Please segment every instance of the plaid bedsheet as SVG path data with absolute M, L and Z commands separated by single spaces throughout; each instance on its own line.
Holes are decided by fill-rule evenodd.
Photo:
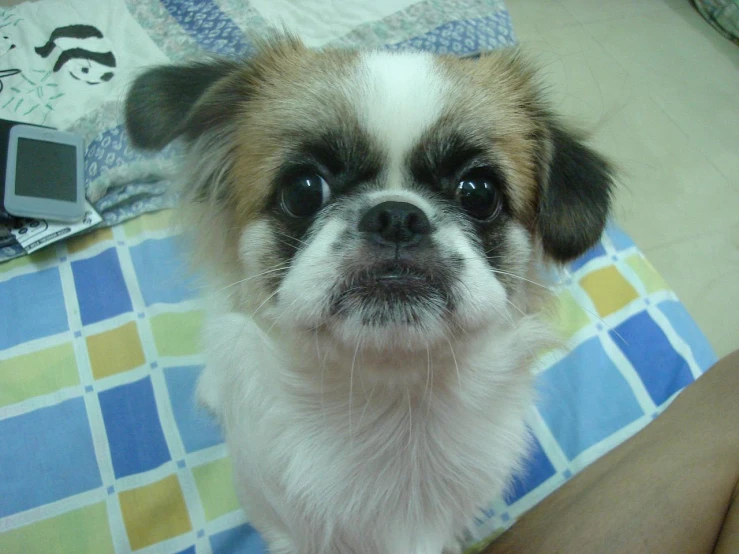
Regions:
M 202 364 L 197 338 L 202 316 L 195 282 L 182 280 L 183 259 L 176 235 L 169 227 L 170 212 L 145 215 L 0 266 L 0 553 L 100 553 L 129 552 L 262 554 L 265 549 L 257 533 L 248 525 L 233 492 L 229 457 L 216 425 L 193 402 L 194 383 Z M 599 245 L 575 263 L 556 287 L 559 300 L 558 324 L 568 339 L 568 348 L 545 353 L 537 363 L 540 400 L 531 418 L 536 448 L 507 496 L 492 499 L 488 510 L 473 531 L 469 543 L 494 535 L 581 469 L 651 421 L 675 395 L 716 360 L 707 342 L 664 281 L 625 234 L 611 225 Z

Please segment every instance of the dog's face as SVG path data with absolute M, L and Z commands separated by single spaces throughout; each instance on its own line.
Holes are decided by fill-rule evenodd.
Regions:
M 217 269 L 247 289 L 247 307 L 283 330 L 320 330 L 344 345 L 416 348 L 447 339 L 455 333 L 509 322 L 527 289 L 530 266 L 543 257 L 562 262 L 582 253 L 600 237 L 608 210 L 611 177 L 606 163 L 560 127 L 541 101 L 527 66 L 509 54 L 495 54 L 473 61 L 415 53 L 310 51 L 291 38 L 265 45 L 255 57 L 242 62 L 227 61 L 152 69 L 136 81 L 127 100 L 127 124 L 136 145 L 157 150 L 180 135 L 189 143 L 188 202 L 194 207 L 196 234 Z

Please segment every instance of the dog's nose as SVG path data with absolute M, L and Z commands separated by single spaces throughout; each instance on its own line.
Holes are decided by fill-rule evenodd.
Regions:
M 431 225 L 425 213 L 419 207 L 407 202 L 387 201 L 379 204 L 368 210 L 361 219 L 358 226 L 359 231 L 365 233 L 368 238 L 379 244 L 407 246 L 416 244 L 425 236 L 429 235 L 431 231 Z

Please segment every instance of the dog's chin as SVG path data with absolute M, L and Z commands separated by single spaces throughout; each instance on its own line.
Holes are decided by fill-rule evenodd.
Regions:
M 449 276 L 442 271 L 434 273 L 423 268 L 408 264 L 391 263 L 380 264 L 348 275 L 337 288 L 331 300 L 327 328 L 340 342 L 364 349 L 411 349 L 424 348 L 446 336 L 454 313 L 454 302 L 449 283 Z

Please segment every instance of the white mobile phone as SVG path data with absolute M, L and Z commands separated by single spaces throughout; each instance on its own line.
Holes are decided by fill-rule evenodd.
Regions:
M 85 203 L 83 169 L 84 140 L 80 135 L 36 126 L 19 124 L 12 127 L 9 134 L 8 153 L 6 172 L 4 203 L 6 211 L 15 216 L 71 222 L 81 220 L 85 213 Z

